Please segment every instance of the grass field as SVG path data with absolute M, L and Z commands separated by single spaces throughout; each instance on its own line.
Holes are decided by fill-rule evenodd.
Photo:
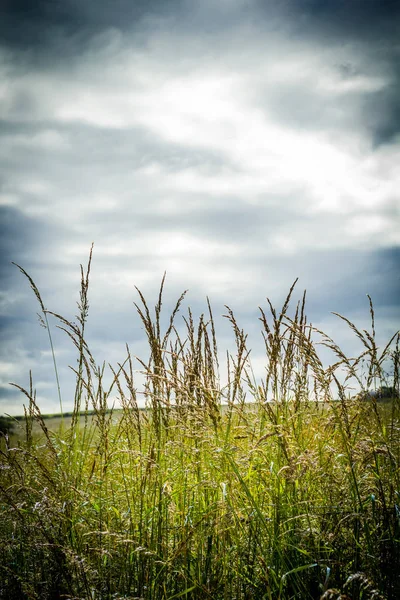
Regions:
M 153 317 L 142 294 L 137 309 L 149 339 L 149 358 L 141 364 L 146 375 L 144 390 L 147 410 L 140 410 L 129 348 L 123 361 L 113 369 L 113 386 L 104 388 L 104 371 L 98 368 L 85 341 L 90 260 L 86 274 L 82 271 L 80 314 L 78 326 L 56 316 L 77 347 L 79 360 L 76 375 L 75 407 L 71 417 L 62 421 L 42 418 L 33 388 L 24 391 L 28 399 L 23 427 L 16 438 L 1 437 L 0 474 L 0 598 L 171 600 L 175 598 L 224 600 L 393 599 L 400 597 L 400 468 L 399 334 L 381 350 L 375 345 L 374 314 L 371 302 L 372 332 L 360 331 L 347 322 L 365 346 L 362 357 L 347 358 L 333 340 L 312 329 L 305 320 L 304 297 L 289 320 L 288 309 L 293 287 L 282 309 L 259 313 L 265 341 L 265 379 L 256 383 L 251 371 L 245 336 L 230 309 L 226 311 L 236 339 L 236 352 L 227 356 L 227 385 L 221 387 L 217 345 L 211 309 L 196 324 L 189 310 L 184 320 L 187 334 L 183 337 L 174 326 L 183 295 L 178 302 L 165 332 L 160 329 L 162 286 Z M 355 381 L 363 391 L 388 384 L 388 372 L 395 398 L 380 402 L 375 399 L 350 398 L 347 387 Z M 318 333 L 337 356 L 334 366 L 323 368 L 313 336 Z M 123 409 L 115 413 L 108 411 L 108 397 L 118 395 Z M 30 280 L 40 303 L 40 293 Z

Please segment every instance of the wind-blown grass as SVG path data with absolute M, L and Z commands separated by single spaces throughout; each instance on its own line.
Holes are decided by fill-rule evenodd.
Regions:
M 400 597 L 399 558 L 400 515 L 399 347 L 398 334 L 380 351 L 376 344 L 373 306 L 370 302 L 372 331 L 360 330 L 342 316 L 365 347 L 361 357 L 347 358 L 334 341 L 308 324 L 305 314 L 305 294 L 289 319 L 288 312 L 294 284 L 280 312 L 268 301 L 269 312 L 260 308 L 260 321 L 265 343 L 265 378 L 258 382 L 252 375 L 246 336 L 229 307 L 226 316 L 231 323 L 237 351 L 227 355 L 226 386 L 221 385 L 219 357 L 211 305 L 196 323 L 190 309 L 183 318 L 185 334 L 175 324 L 185 296 L 181 294 L 164 332 L 161 325 L 163 282 L 153 316 L 141 291 L 136 307 L 149 341 L 149 358 L 140 362 L 145 378 L 143 392 L 148 410 L 140 410 L 131 350 L 127 346 L 124 361 L 112 368 L 112 385 L 106 387 L 104 367 L 98 367 L 85 339 L 91 254 L 88 267 L 81 277 L 80 313 L 77 325 L 43 308 L 45 315 L 52 314 L 77 348 L 76 390 L 70 426 L 65 421 L 58 432 L 50 432 L 38 406 L 32 382 L 28 391 L 20 388 L 27 398 L 24 438 L 14 447 L 5 433 L 1 441 L 0 598 L 15 599 L 205 599 L 222 600 L 314 598 L 391 599 Z M 393 397 L 383 403 L 364 395 L 372 387 L 388 385 L 387 372 L 391 372 Z M 326 369 L 318 356 L 316 336 L 335 353 L 335 363 Z M 123 410 L 109 411 L 110 398 L 118 397 Z M 362 393 L 351 399 L 349 386 L 356 381 Z M 33 424 L 41 430 L 41 437 L 33 436 Z M 42 299 L 32 279 L 28 277 L 38 298 Z

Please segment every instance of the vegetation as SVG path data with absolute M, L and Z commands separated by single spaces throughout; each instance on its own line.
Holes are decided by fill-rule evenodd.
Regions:
M 6 435 L 12 433 L 14 430 L 15 425 L 12 418 L 4 416 L 0 416 L 0 435 Z
M 189 308 L 180 330 L 177 315 L 185 296 L 181 295 L 163 332 L 161 315 L 163 282 L 153 316 L 140 290 L 137 308 L 149 341 L 149 359 L 141 362 L 145 378 L 143 392 L 148 410 L 141 410 L 130 348 L 126 347 L 126 359 L 112 369 L 112 384 L 106 387 L 105 366 L 98 367 L 85 340 L 91 255 L 86 272 L 82 271 L 78 324 L 45 310 L 35 283 L 29 280 L 45 314 L 52 314 L 78 349 L 75 402 L 71 417 L 52 433 L 37 403 L 32 381 L 29 390 L 20 388 L 27 398 L 23 438 L 14 445 L 5 433 L 1 441 L 0 486 L 0 599 L 145 599 L 281 600 L 292 599 L 394 599 L 400 597 L 399 559 L 400 509 L 399 334 L 395 334 L 382 351 L 376 344 L 373 306 L 370 302 L 372 331 L 360 330 L 343 317 L 364 346 L 361 356 L 348 359 L 335 342 L 306 323 L 305 294 L 289 318 L 292 287 L 281 311 L 260 309 L 260 321 L 265 343 L 265 378 L 256 382 L 251 370 L 247 338 L 229 307 L 226 316 L 232 326 L 237 351 L 227 355 L 226 385 L 221 385 L 220 362 L 211 307 L 196 322 Z M 397 392 L 390 401 L 380 402 L 362 393 L 388 385 Z M 325 369 L 318 355 L 318 340 L 334 352 L 335 363 Z M 109 408 L 116 396 L 123 408 L 116 414 Z M 359 397 L 349 397 L 352 384 L 361 390 Z M 40 436 L 33 435 L 34 427 L 40 428 Z

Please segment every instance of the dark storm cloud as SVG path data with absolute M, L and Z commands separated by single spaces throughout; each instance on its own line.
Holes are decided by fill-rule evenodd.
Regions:
M 400 259 L 400 247 L 378 249 L 374 251 L 353 249 L 329 250 L 314 252 L 306 252 L 291 266 L 300 276 L 299 285 L 307 288 L 310 292 L 308 298 L 310 314 L 314 318 L 320 319 L 331 311 L 341 312 L 345 315 L 350 312 L 354 314 L 365 310 L 369 304 L 365 295 L 370 294 L 376 309 L 395 309 L 400 320 L 400 311 L 398 301 L 400 293 L 400 279 L 399 275 Z M 329 286 L 321 275 L 322 275 L 325 271 L 329 272 Z
M 9 385 L 0 385 L 0 411 L 2 411 L 2 405 L 4 401 L 4 404 L 14 401 L 17 402 L 20 398 L 21 392 L 13 386 Z
M 388 83 L 382 90 L 365 92 L 360 97 L 360 124 L 370 131 L 373 145 L 377 147 L 382 144 L 392 143 L 400 132 L 400 47 L 398 43 L 400 36 L 400 3 L 396 0 L 288 0 L 280 5 L 281 15 L 285 16 L 283 23 L 298 40 L 317 41 L 320 45 L 320 51 L 325 52 L 330 48 L 338 54 L 338 69 L 344 81 L 367 74 L 388 76 Z M 285 94 L 285 90 L 281 86 L 277 92 L 278 108 L 289 121 L 298 122 L 312 128 L 319 123 L 321 116 L 325 122 L 331 118 L 335 121 L 335 108 L 344 108 L 346 113 L 348 99 L 341 100 L 336 98 L 326 107 L 325 103 L 320 103 L 315 95 L 309 95 L 309 90 L 304 89 Z M 271 3 L 257 2 L 261 13 L 265 10 L 267 19 Z M 361 62 L 356 58 L 361 54 L 365 58 Z M 344 58 L 347 52 L 348 58 Z
M 290 287 L 296 278 L 298 278 L 289 306 L 288 315 L 293 316 L 297 303 L 302 300 L 303 293 L 306 289 L 306 310 L 307 321 L 328 335 L 344 349 L 348 356 L 352 355 L 356 356 L 363 350 L 361 342 L 347 324 L 332 313 L 337 313 L 347 318 L 361 330 L 366 329 L 372 333 L 369 299 L 367 295 L 371 296 L 375 314 L 376 343 L 382 350 L 400 325 L 400 309 L 398 301 L 400 290 L 399 268 L 400 264 L 400 249 L 396 247 L 372 251 L 348 250 L 336 251 L 331 249 L 319 252 L 307 251 L 289 259 L 280 258 L 270 263 L 266 262 L 263 269 L 259 269 L 257 276 L 263 285 L 255 287 L 251 304 L 243 304 L 237 295 L 229 304 L 234 312 L 240 326 L 245 326 L 245 332 L 249 334 L 248 347 L 252 349 L 251 357 L 263 363 L 264 348 L 262 343 L 258 304 L 270 319 L 266 296 L 270 299 L 278 313 L 283 305 Z M 336 359 L 320 347 L 315 348 L 327 362 Z M 224 332 L 225 340 L 230 339 L 219 318 L 216 325 Z M 274 288 L 275 277 L 279 277 L 282 285 L 279 290 Z M 329 272 L 329 284 L 324 276 Z
M 372 255 L 372 271 L 376 278 L 370 292 L 373 297 L 374 302 L 376 306 L 391 306 L 396 307 L 399 313 L 399 327 L 400 325 L 400 312 L 399 308 L 400 288 L 400 246 L 378 250 Z
M 251 264 L 258 282 L 254 287 L 253 295 L 264 306 L 264 298 L 269 296 L 277 308 L 282 305 L 292 283 L 298 278 L 293 299 L 300 299 L 303 290 L 307 290 L 307 314 L 314 323 L 326 319 L 333 310 L 349 317 L 359 314 L 364 314 L 367 322 L 369 313 L 367 294 L 371 297 L 379 318 L 385 317 L 386 312 L 390 312 L 392 318 L 396 316 L 400 324 L 400 310 L 398 300 L 400 293 L 400 249 L 396 247 L 374 251 L 351 249 L 335 249 L 305 250 L 287 257 L 278 256 L 273 258 L 261 252 L 259 257 L 252 257 Z M 236 300 L 236 305 L 241 315 L 245 315 L 244 306 L 239 296 Z M 282 287 L 277 289 L 275 283 L 278 277 Z M 249 307 L 254 313 L 256 299 L 253 306 Z M 329 272 L 329 283 L 325 276 Z
M 50 229 L 47 223 L 39 219 L 22 214 L 18 208 L 10 206 L 0 206 L 0 280 L 1 284 L 0 305 L 0 326 L 2 341 L 0 352 L 3 358 L 7 357 L 15 339 L 23 336 L 23 332 L 26 324 L 36 320 L 36 314 L 40 308 L 28 281 L 21 273 L 14 263 L 18 264 L 32 276 L 39 279 L 38 284 L 42 281 L 43 269 L 43 256 L 50 260 L 47 265 L 52 264 L 47 249 L 61 233 L 61 227 L 54 224 Z M 33 337 L 32 346 L 35 342 Z
M 31 268 L 37 268 L 44 256 L 52 262 L 51 257 L 48 253 L 48 249 L 53 244 L 61 241 L 66 234 L 66 229 L 61 220 L 49 223 L 45 218 L 31 216 L 14 206 L 0 205 L 0 275 L 3 286 L 7 287 L 8 283 L 20 277 L 18 269 L 10 263 L 14 262 L 21 265 L 27 272 Z M 73 232 L 68 231 L 68 238 L 74 240 Z
M 400 132 L 400 69 L 398 66 L 396 75 L 397 81 L 389 86 L 384 90 L 369 94 L 365 99 L 362 107 L 363 119 L 366 124 L 373 131 L 373 144 L 376 148 L 384 144 L 398 143 L 399 139 L 396 139 Z M 400 65 L 400 52 L 397 58 Z
M 342 41 L 349 39 L 383 39 L 389 36 L 393 41 L 395 33 L 399 31 L 400 6 L 397 0 L 335 0 L 288 0 L 280 5 L 287 18 L 293 17 L 293 25 L 300 33 L 306 29 L 308 34 L 313 27 L 318 36 L 322 34 L 330 38 Z M 263 6 L 262 0 L 258 5 Z
M 27 216 L 21 213 L 17 208 L 9 206 L 0 206 L 0 278 L 3 289 L 8 287 L 11 281 L 15 279 L 16 268 L 10 263 L 13 261 L 17 262 L 26 258 L 27 248 L 32 248 L 40 232 L 38 229 L 38 221 Z
M 37 260 L 36 250 L 40 243 L 40 239 L 46 239 L 45 228 L 40 221 L 23 214 L 15 207 L 9 206 L 0 206 L 0 280 L 1 284 L 0 301 L 0 362 L 6 366 L 6 371 L 1 373 L 0 380 L 0 413 L 8 412 L 9 408 L 14 404 L 22 406 L 21 393 L 9 385 L 10 381 L 26 384 L 26 376 L 29 372 L 29 364 L 34 365 L 40 352 L 37 342 L 40 337 L 40 328 L 37 323 L 36 313 L 39 308 L 27 280 L 21 288 L 22 275 L 12 261 L 23 265 L 28 271 Z
M 391 143 L 400 132 L 400 48 L 398 42 L 400 38 L 400 3 L 396 0 L 289 0 L 286 4 L 286 16 L 292 32 L 300 38 L 320 40 L 322 48 L 330 47 L 339 49 L 356 47 L 356 51 L 363 53 L 368 62 L 363 70 L 372 73 L 382 73 L 388 75 L 389 83 L 384 89 L 365 94 L 360 107 L 363 123 L 370 131 L 374 147 L 387 143 Z M 344 79 L 361 75 L 349 52 L 349 60 L 339 61 L 338 67 Z
M 88 40 L 94 35 L 108 28 L 116 28 L 122 31 L 132 27 L 145 16 L 165 14 L 180 3 L 176 0 L 115 0 L 111 2 L 92 0 L 86 0 L 82 2 L 78 0 L 3 0 L 2 5 L 0 24 L 0 44 L 6 45 L 17 50 L 28 50 L 41 53 L 56 43 L 57 36 L 59 40 L 73 39 L 75 44 L 75 52 L 84 49 Z
M 125 31 L 131 30 L 144 17 L 172 18 L 171 28 L 178 30 L 183 26 L 187 31 L 208 32 L 226 30 L 243 20 L 258 24 L 265 28 L 266 24 L 258 19 L 264 15 L 266 21 L 272 19 L 274 28 L 279 27 L 278 16 L 281 20 L 280 25 L 302 34 L 322 36 L 329 41 L 343 42 L 348 39 L 374 40 L 385 39 L 389 44 L 399 30 L 400 7 L 397 0 L 324 0 L 288 0 L 281 2 L 267 0 L 245 1 L 234 3 L 195 4 L 181 0 L 113 0 L 113 2 L 90 0 L 83 2 L 76 0 L 3 0 L 0 35 L 4 43 L 20 48 L 41 47 L 50 41 L 49 34 L 72 36 L 82 32 L 89 36 L 110 28 L 116 28 Z

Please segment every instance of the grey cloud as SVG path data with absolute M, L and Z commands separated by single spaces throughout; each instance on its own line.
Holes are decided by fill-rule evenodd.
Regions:
M 263 197 L 264 205 L 246 205 L 240 197 L 233 197 L 215 198 L 214 203 L 209 203 L 199 189 L 197 206 L 185 208 L 185 202 L 191 199 L 191 194 L 182 194 L 182 207 L 179 211 L 165 214 L 147 209 L 144 204 L 142 208 L 132 208 L 132 219 L 135 231 L 170 231 L 171 235 L 180 231 L 184 231 L 205 239 L 223 242 L 234 242 L 243 246 L 244 257 L 247 261 L 245 249 L 250 239 L 249 249 L 256 242 L 267 241 L 269 235 L 276 232 L 281 226 L 295 222 L 299 228 L 307 220 L 307 216 L 301 210 L 291 206 L 288 198 L 283 195 L 279 196 Z M 111 240 L 117 240 L 120 233 L 126 234 L 132 230 L 132 222 L 121 222 L 121 217 L 126 212 L 130 212 L 128 207 L 121 205 L 119 209 L 106 217 L 107 223 L 116 225 L 115 233 L 110 232 Z M 160 203 L 161 208 L 163 200 L 161 196 Z
M 11 265 L 11 261 L 17 262 L 22 261 L 28 258 L 29 252 L 34 246 L 38 234 L 40 234 L 38 221 L 23 214 L 17 208 L 6 206 L 0 206 L 0 278 L 3 289 L 7 289 L 16 278 L 16 268 Z
M 253 349 L 252 356 L 262 357 L 264 352 L 261 336 L 261 325 L 258 320 L 259 314 L 256 303 L 269 314 L 266 297 L 270 298 L 273 306 L 279 311 L 295 278 L 299 278 L 294 291 L 288 315 L 293 315 L 297 302 L 301 300 L 303 292 L 306 289 L 306 313 L 308 321 L 332 337 L 349 354 L 356 354 L 362 350 L 358 339 L 345 323 L 330 313 L 335 312 L 349 318 L 358 328 L 371 330 L 370 308 L 367 293 L 372 297 L 375 314 L 375 324 L 378 345 L 385 346 L 400 324 L 400 310 L 398 301 L 400 290 L 399 268 L 400 262 L 400 247 L 376 251 L 340 251 L 304 252 L 295 257 L 285 261 L 282 257 L 272 262 L 260 265 L 257 274 L 257 285 L 254 286 L 251 304 L 242 301 L 239 295 L 227 303 L 233 308 L 239 324 L 244 326 L 249 336 L 249 347 Z M 323 350 L 322 355 L 327 362 L 335 359 L 330 354 Z M 274 284 L 279 277 L 281 285 L 277 290 Z M 222 327 L 225 339 L 229 339 L 226 330 Z M 329 280 L 325 277 L 329 272 Z M 221 320 L 217 323 L 221 328 Z
M 219 155 L 199 149 L 189 150 L 178 145 L 170 145 L 138 129 L 117 130 L 103 129 L 81 126 L 59 127 L 55 129 L 74 143 L 69 150 L 55 151 L 51 148 L 44 149 L 20 146 L 18 150 L 18 160 L 4 166 L 4 176 L 8 181 L 8 190 L 18 189 L 21 178 L 19 174 L 23 163 L 25 179 L 45 173 L 46 179 L 54 182 L 55 195 L 70 196 L 72 202 L 76 192 L 83 200 L 97 190 L 103 192 L 109 191 L 118 196 L 118 189 L 123 193 L 114 209 L 103 211 L 94 204 L 91 209 L 96 216 L 91 225 L 91 235 L 97 239 L 104 236 L 104 227 L 110 244 L 122 235 L 134 235 L 140 231 L 153 230 L 186 231 L 223 241 L 245 242 L 246 238 L 262 239 L 282 223 L 297 220 L 300 225 L 303 218 L 301 209 L 297 210 L 286 196 L 263 196 L 261 206 L 246 205 L 240 197 L 217 198 L 211 203 L 206 201 L 205 194 L 182 193 L 182 207 L 176 212 L 166 213 L 157 211 L 164 203 L 162 190 L 158 196 L 149 196 L 145 188 L 136 188 L 131 183 L 135 170 L 155 161 L 164 167 L 170 175 L 188 168 L 205 169 L 209 172 L 216 173 L 227 166 Z M 48 128 L 45 124 L 26 128 L 25 134 L 28 138 Z M 26 192 L 17 191 L 27 206 L 38 201 Z M 190 202 L 191 196 L 196 204 L 194 212 Z M 54 221 L 45 236 L 51 236 Z M 31 230 L 38 229 L 39 224 L 36 220 Z M 59 230 L 53 239 L 63 237 Z M 12 134 L 13 128 L 8 126 L 7 135 Z M 52 203 L 56 199 L 50 198 L 47 202 Z M 19 132 L 21 125 L 14 128 Z M 36 235 L 37 240 L 44 236 Z
M 9 402 L 11 397 L 16 402 L 19 398 L 21 392 L 14 387 L 10 385 L 0 385 L 0 410 L 3 415 L 2 405 L 3 401 L 5 405 Z
M 12 414 L 23 415 L 23 410 L 22 406 L 24 403 L 23 399 L 21 402 L 21 392 L 16 388 L 8 384 L 0 384 L 0 415 L 3 415 L 11 413 Z M 12 410 L 14 406 L 19 408 L 16 413 Z
M 328 39 L 339 39 L 343 40 L 356 39 L 383 39 L 394 36 L 399 27 L 400 8 L 397 0 L 368 0 L 367 4 L 364 0 L 353 0 L 349 2 L 345 0 L 288 0 L 283 5 L 284 9 L 283 13 L 289 20 L 291 17 L 295 28 L 302 33 L 306 28 L 309 35 L 312 29 L 320 29 Z M 263 5 L 262 0 L 259 5 Z
M 285 82 L 273 89 L 260 90 L 258 101 L 259 106 L 263 106 L 264 98 L 268 98 L 264 109 L 275 120 L 295 129 L 301 129 L 309 131 L 329 130 L 333 132 L 347 128 L 358 133 L 364 131 L 370 138 L 374 148 L 386 143 L 396 143 L 396 137 L 400 132 L 400 104 L 398 99 L 400 90 L 400 73 L 394 64 L 389 70 L 391 74 L 388 78 L 388 84 L 376 91 L 371 90 L 350 90 L 345 94 L 340 95 L 324 93 L 318 90 L 318 75 L 316 75 L 314 86 L 310 88 L 308 83 L 296 83 Z M 354 74 L 354 82 L 359 77 L 370 75 L 367 71 L 363 73 Z M 342 79 L 352 79 L 352 75 L 341 75 Z M 337 64 L 338 74 L 342 71 L 343 65 Z M 400 58 L 393 53 L 392 62 Z
M 399 97 L 400 87 L 400 73 L 398 67 L 400 57 L 398 45 L 400 34 L 400 3 L 396 0 L 326 0 L 289 0 L 279 5 L 280 23 L 290 31 L 290 36 L 299 42 L 312 43 L 312 39 L 318 45 L 321 53 L 326 53 L 330 47 L 332 57 L 336 53 L 338 57 L 337 67 L 344 79 L 353 78 L 359 75 L 386 75 L 389 79 L 389 84 L 381 91 L 359 93 L 353 108 L 347 96 L 342 100 L 336 99 L 322 103 L 306 89 L 287 89 L 283 86 L 273 93 L 272 102 L 278 113 L 290 123 L 313 129 L 321 120 L 325 124 L 336 123 L 338 110 L 341 111 L 340 125 L 346 127 L 356 120 L 358 126 L 370 132 L 372 142 L 376 148 L 381 144 L 393 142 L 400 131 Z M 261 1 L 256 3 L 260 14 L 267 20 L 272 4 Z M 354 61 L 354 55 L 363 57 L 363 65 L 361 71 Z M 357 113 L 362 113 L 361 119 Z
M 73 156 L 71 152 L 68 159 L 73 159 L 77 151 L 88 165 L 94 167 L 103 167 L 106 161 L 108 168 L 112 166 L 113 172 L 124 171 L 133 171 L 155 162 L 160 164 L 170 172 L 174 173 L 186 168 L 197 167 L 216 171 L 221 168 L 227 166 L 226 160 L 218 154 L 200 147 L 189 148 L 166 141 L 143 127 L 127 127 L 123 129 L 104 128 L 72 123 L 63 127 L 58 124 L 54 124 L 61 133 L 65 132 L 73 146 Z
M 44 256 L 51 261 L 48 250 L 55 243 L 60 242 L 67 234 L 70 240 L 74 240 L 74 233 L 69 231 L 61 219 L 50 223 L 44 218 L 31 216 L 17 207 L 4 205 L 0 207 L 0 248 L 1 252 L 0 273 L 2 282 L 5 287 L 21 275 L 11 262 L 15 262 L 24 267 L 27 271 L 41 263 Z
M 85 49 L 90 38 L 102 31 L 111 28 L 124 30 L 133 26 L 146 15 L 161 15 L 167 13 L 180 4 L 178 0 L 141 0 L 133 2 L 129 0 L 115 0 L 111 3 L 93 0 L 86 0 L 82 2 L 74 0 L 55 1 L 49 0 L 5 0 L 3 4 L 0 34 L 2 45 L 25 52 L 25 60 L 29 61 L 46 60 L 43 54 L 51 48 L 57 46 L 61 49 L 67 45 L 71 51 L 79 52 Z M 53 55 L 52 60 L 63 60 L 61 55 L 57 57 Z
M 188 149 L 177 144 L 170 144 L 142 128 L 112 129 L 73 124 L 65 125 L 50 121 L 41 121 L 37 123 L 0 123 L 0 136 L 18 152 L 18 161 L 9 155 L 4 156 L 3 171 L 3 179 L 19 183 L 20 164 L 24 162 L 24 177 L 45 171 L 48 179 L 56 181 L 60 188 L 67 185 L 70 193 L 79 190 L 82 194 L 95 188 L 106 190 L 127 189 L 131 184 L 130 179 L 137 170 L 153 163 L 159 164 L 171 174 L 188 168 L 197 168 L 204 169 L 211 173 L 228 166 L 221 156 L 216 153 L 199 148 Z M 40 147 L 34 137 L 49 131 L 59 134 L 61 140 L 65 140 L 65 148 Z M 19 135 L 24 138 L 19 141 Z
M 375 148 L 385 144 L 398 143 L 397 137 L 400 133 L 400 103 L 399 99 L 400 91 L 400 69 L 397 74 L 397 81 L 384 90 L 370 94 L 365 99 L 362 106 L 363 120 L 372 132 L 373 143 Z M 398 58 L 400 60 L 400 52 Z
M 268 99 L 266 109 L 268 113 L 273 119 L 286 124 L 290 127 L 298 129 L 316 130 L 326 126 L 326 122 L 330 122 L 331 113 L 335 112 L 329 104 L 321 103 L 321 98 L 316 91 L 305 87 L 302 87 L 298 84 L 284 83 L 271 90 L 268 90 L 267 95 Z M 261 91 L 259 103 L 262 104 L 264 95 Z
M 308 253 L 303 257 L 303 264 L 308 265 L 307 270 L 306 280 L 310 287 L 310 314 L 322 316 L 325 311 L 348 312 L 355 313 L 367 305 L 366 294 L 371 295 L 374 305 L 378 308 L 394 307 L 398 311 L 398 300 L 400 289 L 400 280 L 398 276 L 398 270 L 400 262 L 400 247 L 394 247 L 375 251 L 347 250 L 342 250 Z M 329 272 L 329 286 L 323 276 L 324 272 Z
M 400 295 L 400 247 L 392 247 L 387 249 L 383 249 L 373 253 L 372 270 L 376 278 L 370 292 L 373 297 L 374 302 L 376 306 L 392 306 L 399 309 L 398 302 Z
M 240 62 L 253 46 L 258 55 L 256 60 L 267 61 L 278 36 L 280 48 L 271 54 L 274 61 L 285 51 L 289 37 L 293 35 L 296 42 L 309 46 L 312 39 L 324 57 L 330 48 L 331 61 L 337 52 L 337 68 L 344 80 L 359 75 L 387 75 L 390 81 L 387 87 L 377 92 L 348 93 L 342 98 L 321 96 L 307 84 L 285 82 L 272 89 L 263 90 L 262 82 L 257 82 L 259 107 L 266 101 L 266 108 L 271 115 L 292 127 L 313 129 L 357 126 L 368 131 L 375 146 L 394 140 L 399 131 L 399 102 L 400 79 L 398 70 L 399 54 L 396 42 L 399 33 L 400 11 L 398 2 L 370 0 L 367 7 L 362 0 L 344 1 L 309 0 L 289 1 L 278 6 L 273 2 L 239 2 L 237 6 L 209 4 L 196 6 L 183 2 L 130 2 L 123 0 L 110 4 L 91 1 L 80 3 L 71 0 L 65 3 L 37 2 L 33 4 L 20 2 L 15 9 L 13 2 L 7 7 L 6 18 L 22 23 L 21 27 L 39 27 L 45 48 L 51 38 L 59 48 L 45 52 L 49 69 L 70 67 L 71 55 L 96 55 L 96 43 L 104 60 L 104 46 L 110 43 L 109 37 L 95 37 L 115 26 L 127 34 L 117 44 L 119 50 L 128 46 L 139 47 L 150 31 L 154 34 L 155 25 L 137 25 L 147 15 L 164 17 L 169 14 L 170 21 L 162 21 L 160 32 L 169 34 L 171 44 L 164 49 L 177 62 L 184 56 L 199 60 L 215 55 L 219 61 L 224 57 L 229 63 L 231 55 L 235 57 L 234 63 Z M 40 102 L 36 94 L 27 90 L 18 90 L 12 100 L 12 112 L 17 117 L 40 114 Z M 250 25 L 256 35 L 253 40 L 236 33 L 235 25 L 239 27 L 244 24 Z M 77 37 L 79 31 L 87 31 L 86 43 L 82 45 Z M 354 53 L 365 56 L 362 65 L 353 62 Z M 235 45 L 245 45 L 242 51 L 230 45 L 229 39 L 235 40 Z M 270 41 L 264 28 L 271 28 L 273 35 Z M 187 34 L 191 32 L 198 43 L 193 44 Z M 28 66 L 30 55 L 24 53 Z M 31 15 L 26 21 L 20 15 Z M 27 45 L 30 39 L 23 36 Z M 19 61 L 14 57 L 14 67 Z M 118 50 L 114 58 L 118 61 Z
M 180 0 L 143 0 L 132 2 L 128 0 L 115 0 L 111 3 L 102 1 L 90 0 L 83 2 L 69 0 L 55 2 L 48 0 L 6 0 L 3 12 L 1 35 L 3 41 L 18 48 L 45 48 L 51 37 L 75 36 L 75 44 L 79 46 L 79 34 L 87 37 L 113 27 L 125 31 L 135 28 L 136 24 L 146 18 L 170 17 L 169 28 L 175 32 L 181 29 L 205 34 L 215 32 L 227 31 L 236 25 L 246 22 L 262 25 L 264 29 L 268 24 L 272 30 L 279 28 L 279 24 L 301 35 L 311 36 L 316 30 L 323 31 L 324 36 L 333 40 L 361 38 L 365 39 L 392 38 L 399 28 L 400 9 L 397 0 L 369 0 L 367 6 L 364 0 L 289 0 L 279 3 L 269 0 L 242 1 L 234 3 L 217 3 L 205 2 L 198 5 Z M 260 22 L 264 14 L 265 20 Z
M 252 293 L 251 306 L 248 306 L 248 296 L 244 296 L 244 302 L 238 295 L 232 303 L 232 307 L 236 308 L 244 323 L 253 314 L 258 304 L 266 307 L 265 298 L 269 297 L 277 308 L 281 307 L 292 283 L 298 278 L 293 299 L 300 299 L 303 291 L 307 290 L 307 315 L 314 324 L 324 320 L 334 311 L 349 317 L 363 313 L 368 321 L 369 307 L 367 293 L 371 296 L 379 321 L 388 313 L 400 323 L 400 311 L 398 301 L 400 290 L 399 266 L 400 262 L 400 248 L 396 247 L 376 251 L 348 249 L 338 250 L 311 250 L 301 251 L 289 257 L 278 256 L 273 258 L 261 252 L 258 260 L 253 257 L 251 262 L 255 277 Z

